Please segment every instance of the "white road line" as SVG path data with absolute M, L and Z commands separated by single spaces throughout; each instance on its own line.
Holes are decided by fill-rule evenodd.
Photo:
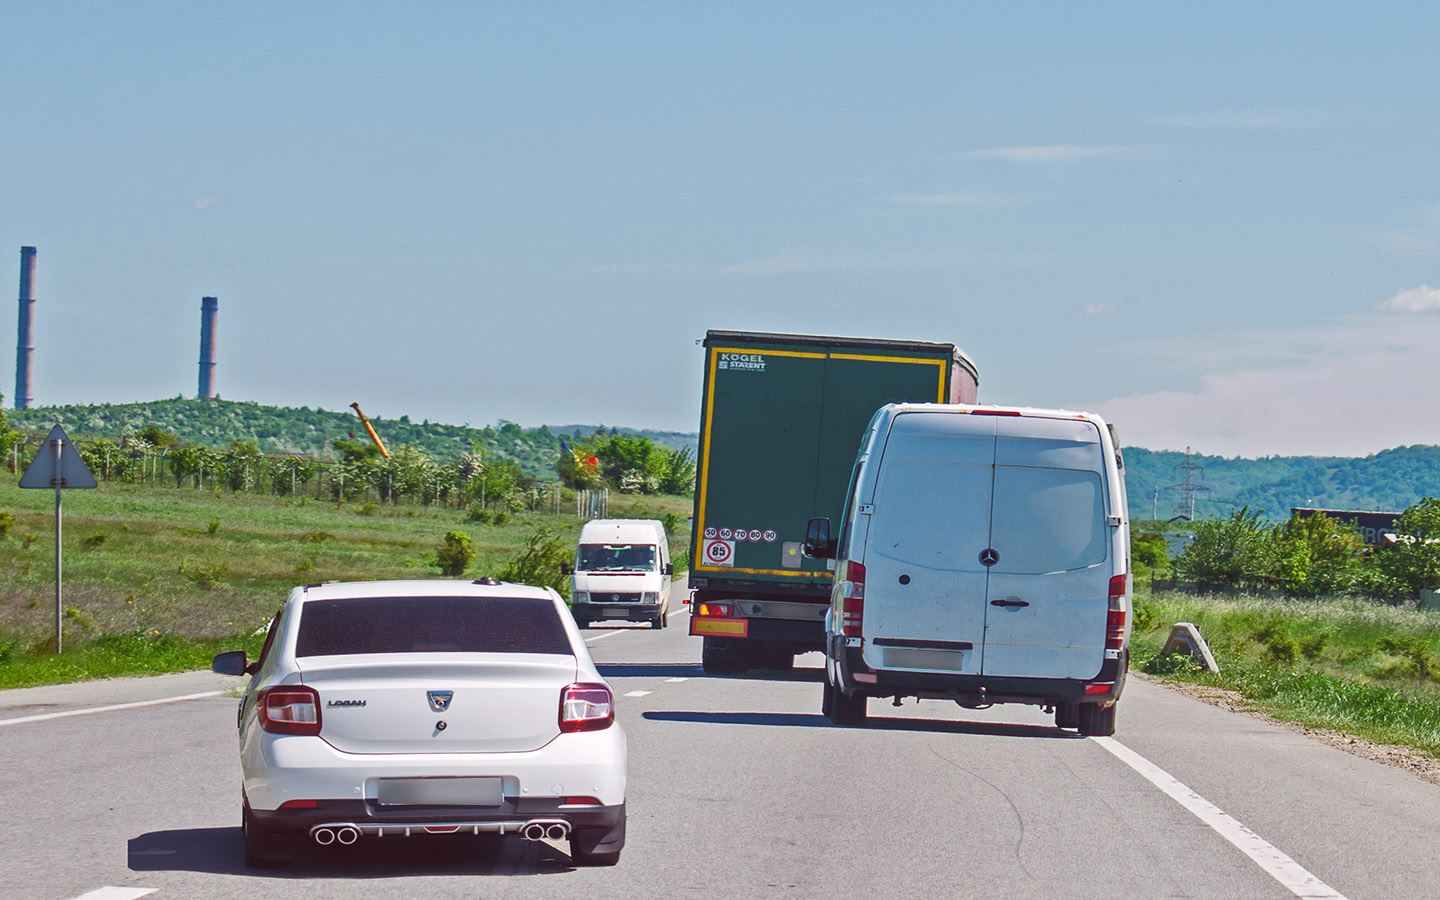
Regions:
M 589 644 L 602 639 L 615 636 L 624 632 L 624 630 L 614 630 L 589 638 L 585 638 L 585 642 Z
M 136 900 L 149 894 L 154 893 L 159 889 L 153 888 L 135 888 L 106 886 L 75 898 L 75 900 Z
M 1246 855 L 1298 898 L 1306 900 L 1347 900 L 1342 894 L 1327 885 L 1287 855 L 1260 837 L 1244 825 L 1211 803 L 1142 756 L 1112 738 L 1092 737 L 1093 741 L 1125 763 L 1189 811 Z
M 682 683 L 688 681 L 689 679 L 685 677 L 675 677 L 673 678 L 666 679 L 666 683 Z
M 221 691 L 211 691 L 201 693 L 144 701 L 81 709 L 13 718 L 0 719 L 0 726 L 39 721 L 104 712 L 149 706 L 212 697 L 221 695 Z
M 637 691 L 626 692 L 623 696 L 627 698 L 637 698 L 646 696 L 653 692 L 646 690 L 635 690 Z

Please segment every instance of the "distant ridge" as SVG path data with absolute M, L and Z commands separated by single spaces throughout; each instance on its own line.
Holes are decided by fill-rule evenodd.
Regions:
M 1210 489 L 1195 496 L 1197 517 L 1223 517 L 1246 505 L 1276 522 L 1288 517 L 1290 507 L 1399 511 L 1428 496 L 1440 496 L 1440 446 L 1418 445 L 1387 450 L 1365 457 L 1269 457 L 1250 459 L 1194 455 L 1191 460 L 1204 468 L 1198 479 Z M 6 411 L 11 426 L 41 436 L 58 422 L 76 439 L 116 439 L 154 425 L 175 433 L 181 441 L 219 449 L 236 440 L 254 441 L 263 452 L 333 457 L 333 440 L 367 440 L 353 413 L 317 409 L 276 407 L 241 401 L 178 398 L 139 403 L 59 406 Z M 482 427 L 413 421 L 405 417 L 371 419 L 389 447 L 412 444 L 438 462 L 454 462 L 477 441 L 485 458 L 512 458 L 530 476 L 552 477 L 560 439 L 603 432 L 646 437 L 659 446 L 696 449 L 697 434 L 597 425 L 569 425 L 526 428 L 504 420 Z M 1172 518 L 1179 504 L 1180 492 L 1170 487 L 1183 480 L 1175 468 L 1184 461 L 1184 453 L 1131 447 L 1124 449 L 1130 510 L 1133 519 Z
M 228 448 L 232 441 L 254 441 L 263 452 L 271 454 L 302 454 L 326 459 L 334 457 L 334 440 L 369 441 L 353 412 L 267 406 L 252 402 L 217 399 L 178 398 L 134 403 L 40 407 L 6 412 L 11 427 L 41 435 L 58 422 L 75 440 L 119 438 L 154 425 L 176 434 L 180 441 L 217 449 Z M 411 421 L 407 415 L 394 419 L 369 416 L 388 448 L 412 444 L 438 462 L 454 462 L 478 441 L 484 458 L 513 458 L 529 476 L 552 477 L 560 439 L 590 435 L 598 431 L 647 437 L 656 444 L 674 448 L 695 447 L 696 436 L 680 433 L 589 425 L 525 428 L 503 420 L 494 425 L 478 427 Z

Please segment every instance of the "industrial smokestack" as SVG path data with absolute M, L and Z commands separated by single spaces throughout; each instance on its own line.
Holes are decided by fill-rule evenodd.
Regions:
M 202 300 L 202 317 L 201 324 L 198 395 L 201 398 L 212 398 L 216 397 L 215 380 L 217 341 L 217 326 L 218 298 L 205 296 Z
M 16 376 L 16 386 L 14 400 L 14 409 L 30 409 L 33 400 L 32 387 L 34 339 L 33 331 L 34 281 L 36 262 L 36 247 L 26 246 L 21 248 L 21 259 Z

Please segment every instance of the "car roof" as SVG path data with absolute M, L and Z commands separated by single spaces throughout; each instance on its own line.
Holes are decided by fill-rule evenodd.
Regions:
M 355 598 L 386 597 L 451 596 L 460 597 L 513 597 L 552 600 L 555 595 L 551 589 L 529 585 L 496 581 L 489 579 L 469 581 L 434 579 L 343 582 L 329 582 L 298 587 L 292 596 L 302 600 L 325 600 Z

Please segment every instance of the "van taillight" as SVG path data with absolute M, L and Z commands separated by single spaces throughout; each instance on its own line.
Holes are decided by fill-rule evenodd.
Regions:
M 1122 601 L 1126 593 L 1127 575 L 1121 574 L 1112 577 L 1109 582 L 1109 598 L 1107 620 L 1107 631 L 1105 649 L 1110 650 L 1122 650 L 1127 614 Z
M 574 683 L 563 689 L 560 706 L 559 725 L 561 732 L 576 732 L 601 730 L 609 727 L 614 721 L 613 695 L 607 685 L 596 683 Z
M 845 564 L 844 578 L 839 584 L 842 601 L 842 635 L 848 637 L 862 637 L 865 580 L 866 574 L 864 565 L 851 561 Z
M 286 686 L 263 689 L 257 699 L 259 723 L 264 731 L 274 734 L 301 735 L 319 735 L 321 727 L 320 707 L 318 693 L 315 689 L 303 686 Z

